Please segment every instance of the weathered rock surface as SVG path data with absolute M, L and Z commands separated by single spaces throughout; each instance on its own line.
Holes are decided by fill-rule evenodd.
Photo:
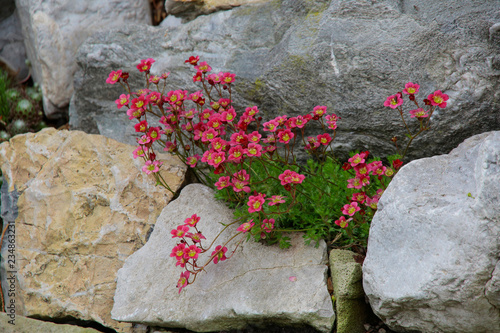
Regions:
M 237 75 L 232 97 L 239 112 L 249 105 L 258 105 L 265 120 L 280 114 L 296 115 L 310 112 L 315 105 L 326 105 L 340 116 L 335 148 L 340 154 L 356 149 L 369 149 L 374 155 L 383 156 L 396 152 L 390 140 L 394 135 L 405 139 L 398 112 L 383 106 L 386 97 L 402 89 L 407 81 L 419 83 L 421 87 L 418 100 L 439 89 L 450 96 L 448 107 L 433 114 L 433 130 L 416 139 L 410 151 L 411 159 L 447 153 L 466 138 L 486 131 L 499 130 L 500 88 L 500 38 L 498 1 L 471 2 L 467 0 L 452 0 L 444 2 L 408 0 L 403 2 L 394 0 L 310 1 L 287 0 L 245 5 L 199 17 L 192 21 L 173 28 L 125 27 L 120 31 L 95 34 L 82 45 L 78 54 L 79 71 L 76 80 L 76 90 L 70 108 L 70 126 L 91 133 L 100 133 L 124 142 L 132 138 L 121 129 L 129 122 L 124 110 L 117 110 L 114 100 L 124 92 L 119 85 L 106 85 L 105 80 L 111 70 L 123 69 L 135 75 L 139 60 L 151 57 L 157 60 L 152 69 L 154 73 L 171 72 L 168 89 L 200 90 L 192 83 L 193 69 L 183 61 L 192 55 L 198 55 L 212 66 L 214 72 L 229 71 Z M 142 79 L 134 88 L 144 85 Z
M 48 118 L 59 118 L 66 115 L 69 102 L 73 92 L 73 76 L 77 69 L 75 58 L 78 48 L 86 38 L 99 29 L 109 30 L 111 28 L 136 23 L 151 24 L 151 16 L 147 0 L 116 0 L 108 1 L 92 0 L 81 2 L 76 2 L 72 0 L 52 0 L 48 1 L 28 0 L 15 0 L 19 12 L 28 56 L 32 63 L 33 74 L 34 80 L 42 85 L 44 110 Z
M 196 0 L 192 1 L 176 0 L 165 0 L 165 10 L 168 15 L 173 15 L 177 17 L 181 17 L 186 20 L 191 20 L 200 15 L 206 15 L 219 10 L 225 10 L 247 4 L 265 2 L 268 0 Z
M 175 266 L 176 260 L 169 255 L 176 242 L 169 233 L 194 213 L 201 217 L 198 227 L 210 242 L 223 228 L 222 223 L 227 224 L 233 221 L 233 213 L 222 203 L 214 199 L 212 190 L 200 184 L 192 184 L 184 188 L 179 197 L 165 208 L 156 222 L 155 229 L 146 245 L 129 257 L 118 273 L 118 282 L 112 316 L 117 321 L 144 323 L 152 326 L 169 327 L 182 327 L 199 332 L 236 329 L 241 329 L 248 325 L 266 326 L 271 325 L 292 326 L 309 325 L 323 332 L 331 332 L 335 317 L 331 300 L 326 284 L 327 271 L 326 244 L 322 241 L 318 248 L 304 245 L 304 241 L 300 234 L 292 235 L 292 247 L 283 251 L 277 246 L 267 246 L 251 241 L 241 244 L 231 259 L 206 267 L 206 273 L 200 273 L 193 284 L 188 286 L 179 294 L 176 284 L 183 269 Z M 222 244 L 234 234 L 237 226 L 233 225 L 217 240 L 217 244 Z M 204 263 L 210 256 L 209 250 L 199 261 Z M 293 275 L 297 281 L 289 280 Z M 228 247 L 230 252 L 235 247 Z
M 334 292 L 337 318 L 336 333 L 365 333 L 364 325 L 367 321 L 369 312 L 369 307 L 366 303 L 362 283 L 362 266 L 354 260 L 355 254 L 350 251 L 334 249 L 330 251 L 329 260 Z
M 2 2 L 0 10 L 0 68 L 8 72 L 19 80 L 25 79 L 29 75 L 29 70 L 25 63 L 26 53 L 23 36 L 21 29 L 21 25 L 15 6 L 15 0 L 7 0 Z
M 4 271 L 17 270 L 16 307 L 18 315 L 51 318 L 72 317 L 81 320 L 92 320 L 122 332 L 129 332 L 131 325 L 111 320 L 111 311 L 116 284 L 116 273 L 128 256 L 145 244 L 159 214 L 172 197 L 171 193 L 161 187 L 157 187 L 153 178 L 141 172 L 141 162 L 132 158 L 133 147 L 102 136 L 90 135 L 80 131 L 57 131 L 53 129 L 45 129 L 35 134 L 19 135 L 0 145 L 0 165 L 4 178 L 2 193 L 2 217 L 5 223 L 15 222 L 15 242 L 16 268 L 5 267 L 7 261 L 2 261 Z M 184 179 L 185 168 L 180 161 L 169 156 L 161 156 L 165 161 L 163 176 L 174 190 L 178 188 Z M 3 242 L 2 258 L 7 258 L 7 241 Z M 7 296 L 6 274 L 2 274 L 3 280 L 4 296 Z
M 466 140 L 449 154 L 413 161 L 402 168 L 392 181 L 382 197 L 371 226 L 367 255 L 363 268 L 364 289 L 375 313 L 391 328 L 398 331 L 443 332 L 500 332 L 500 237 L 500 131 L 481 134 Z
M 100 333 L 96 330 L 91 328 L 85 328 L 71 325 L 59 324 L 32 319 L 17 315 L 14 320 L 5 313 L 0 312 L 0 326 L 3 333 L 31 333 L 35 332 L 48 333 Z

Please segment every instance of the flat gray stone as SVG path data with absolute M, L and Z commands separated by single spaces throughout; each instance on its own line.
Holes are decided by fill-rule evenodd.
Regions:
M 326 244 L 321 241 L 319 247 L 305 245 L 301 234 L 292 234 L 292 248 L 283 250 L 276 246 L 268 246 L 252 241 L 242 243 L 232 258 L 215 265 L 206 266 L 206 273 L 200 273 L 193 284 L 188 286 L 179 294 L 176 284 L 183 269 L 175 266 L 176 260 L 169 256 L 177 241 L 169 233 L 194 213 L 201 217 L 198 227 L 210 242 L 223 227 L 220 223 L 228 224 L 233 221 L 233 213 L 221 202 L 215 201 L 212 190 L 200 184 L 192 184 L 184 188 L 179 197 L 165 208 L 156 222 L 154 231 L 146 245 L 129 257 L 117 275 L 118 283 L 112 315 L 115 320 L 138 323 L 161 327 L 180 327 L 199 332 L 245 328 L 248 324 L 265 326 L 269 325 L 296 326 L 309 325 L 322 332 L 331 332 L 335 317 L 333 307 L 326 283 L 327 273 Z M 230 232 L 222 234 L 215 244 L 220 244 L 234 234 L 237 224 L 229 227 Z M 200 256 L 200 262 L 205 262 L 210 256 L 212 250 Z M 294 275 L 297 281 L 289 280 Z M 234 247 L 228 246 L 230 252 Z

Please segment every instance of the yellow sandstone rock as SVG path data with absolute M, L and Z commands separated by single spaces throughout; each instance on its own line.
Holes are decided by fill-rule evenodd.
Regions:
M 18 205 L 19 214 L 15 222 L 16 232 L 16 259 L 18 287 L 16 298 L 16 311 L 19 315 L 55 318 L 68 316 L 83 320 L 92 320 L 121 332 L 131 332 L 131 324 L 114 321 L 110 317 L 116 285 L 116 273 L 122 266 L 126 258 L 145 244 L 147 236 L 164 206 L 171 200 L 172 194 L 164 188 L 156 186 L 153 178 L 140 171 L 143 162 L 132 158 L 133 147 L 99 135 L 91 135 L 78 131 L 57 131 L 53 129 L 45 129 L 39 133 L 20 135 L 0 145 L 0 165 L 10 192 L 17 190 L 20 194 Z M 163 177 L 174 191 L 179 188 L 184 179 L 186 168 L 179 160 L 168 155 L 161 155 Z

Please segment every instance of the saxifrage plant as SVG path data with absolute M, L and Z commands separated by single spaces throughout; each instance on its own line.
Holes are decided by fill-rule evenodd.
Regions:
M 172 191 L 159 172 L 162 162 L 157 159 L 157 149 L 174 154 L 190 168 L 199 181 L 217 190 L 216 197 L 226 202 L 235 212 L 236 233 L 225 243 L 216 245 L 208 262 L 198 263 L 199 254 L 211 250 L 215 240 L 208 246 L 202 246 L 205 238 L 197 226 L 202 217 L 195 214 L 171 231 L 172 237 L 180 239 L 170 254 L 176 259 L 176 265 L 184 269 L 178 283 L 179 292 L 196 279 L 197 274 L 212 262 L 216 264 L 229 258 L 244 239 L 265 240 L 286 249 L 290 244 L 285 232 L 303 231 L 307 241 L 324 239 L 331 244 L 342 246 L 366 246 L 370 222 L 376 210 L 379 199 L 395 173 L 402 165 L 401 161 L 414 138 L 430 128 L 430 120 L 435 107 L 445 107 L 448 96 L 437 90 L 424 101 L 427 111 L 420 107 L 415 98 L 420 86 L 409 82 L 403 91 L 388 97 L 384 105 L 398 110 L 408 133 L 408 141 L 403 153 L 388 158 L 392 165 L 387 167 L 378 159 L 369 157 L 369 152 L 357 152 L 343 165 L 334 157 L 332 143 L 336 135 L 337 122 L 341 119 L 336 114 L 327 112 L 327 107 L 319 105 L 306 114 L 295 117 L 284 115 L 264 121 L 257 106 L 248 106 L 241 115 L 232 106 L 232 88 L 236 75 L 228 72 L 211 73 L 211 66 L 192 55 L 186 62 L 195 68 L 193 82 L 200 83 L 202 90 L 190 93 L 183 89 L 167 90 L 167 82 L 170 72 L 154 76 L 150 71 L 154 60 L 150 58 L 141 61 L 136 68 L 145 75 L 146 87 L 136 92 L 131 91 L 128 81 L 129 74 L 120 70 L 111 72 L 106 82 L 112 84 L 119 82 L 127 92 L 115 100 L 118 108 L 126 107 L 128 116 L 139 136 L 133 156 L 144 160 L 143 171 L 154 176 L 158 184 Z M 419 123 L 417 131 L 413 134 L 405 118 L 402 106 L 404 93 L 418 108 L 409 112 Z M 322 129 L 321 134 L 305 137 L 305 127 L 314 122 Z M 304 149 L 313 157 L 303 164 L 299 163 L 296 156 L 297 149 Z M 233 239 L 236 244 L 229 255 L 227 246 Z M 397 139 L 392 138 L 398 150 Z

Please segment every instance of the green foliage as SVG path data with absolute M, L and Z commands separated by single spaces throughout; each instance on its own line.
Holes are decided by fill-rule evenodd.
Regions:
M 323 161 L 310 159 L 303 165 L 293 165 L 267 160 L 260 159 L 243 165 L 242 169 L 251 170 L 252 179 L 251 186 L 253 193 L 263 193 L 268 198 L 274 195 L 279 195 L 290 198 L 291 193 L 282 186 L 278 177 L 287 169 L 306 175 L 304 181 L 295 188 L 295 201 L 293 205 L 271 206 L 265 205 L 263 212 L 267 218 L 271 217 L 276 220 L 275 229 L 271 234 L 264 234 L 268 243 L 279 243 L 282 248 L 289 247 L 289 242 L 283 232 L 305 231 L 306 243 L 317 242 L 322 239 L 337 246 L 346 246 L 353 245 L 366 246 L 369 230 L 369 225 L 376 209 L 368 208 L 364 210 L 364 215 L 356 214 L 352 223 L 345 230 L 334 223 L 342 214 L 342 207 L 349 202 L 353 194 L 362 190 L 347 188 L 348 180 L 354 178 L 356 174 L 353 169 L 344 170 L 339 162 L 328 156 Z M 265 217 L 260 213 L 248 213 L 247 196 L 235 197 L 233 191 L 226 188 L 216 192 L 216 198 L 229 204 L 235 211 L 235 219 L 246 221 L 252 219 L 257 223 Z M 363 189 L 371 197 L 377 195 L 377 190 L 385 188 L 391 179 L 387 177 L 371 177 L 371 183 Z M 262 237 L 260 228 L 253 228 L 252 235 L 257 241 Z M 215 183 L 219 179 L 219 175 L 210 174 L 211 183 Z M 395 155 L 387 158 L 391 161 L 400 157 Z M 380 159 L 370 159 L 369 163 Z
M 6 72 L 0 70 L 0 115 L 3 119 L 7 118 L 10 112 L 10 105 L 8 97 L 9 97 L 7 91 L 10 85 L 10 81 Z
M 28 132 L 36 132 L 47 126 L 43 121 L 42 98 L 40 87 L 36 85 L 34 87 L 14 86 L 4 71 L 0 70 L 0 142 L 10 139 L 12 136 Z

